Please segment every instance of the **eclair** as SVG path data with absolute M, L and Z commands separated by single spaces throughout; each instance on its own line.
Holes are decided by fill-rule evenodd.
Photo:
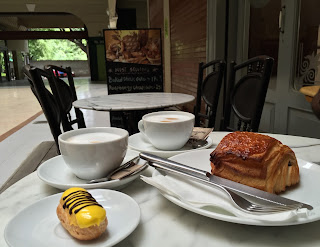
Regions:
M 92 196 L 89 192 L 82 188 L 71 188 L 66 190 L 61 197 L 59 204 L 57 208 L 57 215 L 63 227 L 75 238 L 81 240 L 91 240 L 99 237 L 106 229 L 108 222 L 106 215 L 106 211 Z

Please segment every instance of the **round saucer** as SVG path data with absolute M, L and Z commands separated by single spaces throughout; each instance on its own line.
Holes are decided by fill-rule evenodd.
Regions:
M 69 168 L 65 163 L 61 155 L 58 156 L 43 162 L 37 170 L 37 174 L 40 179 L 46 183 L 56 188 L 63 190 L 73 187 L 81 187 L 85 189 L 94 189 L 98 188 L 113 189 L 117 188 L 118 189 L 123 187 L 134 180 L 139 177 L 139 176 L 142 171 L 136 174 L 127 177 L 120 180 L 113 180 L 99 183 L 87 184 L 87 181 L 79 178 L 75 175 L 72 172 Z M 139 155 L 139 152 L 132 150 L 127 150 L 126 155 L 122 163 L 124 163 L 135 157 Z
M 58 246 L 79 247 L 83 246 L 104 247 L 113 246 L 121 241 L 131 234 L 139 224 L 141 215 L 139 206 L 135 200 L 127 195 L 118 191 L 101 189 L 97 189 L 89 191 L 97 200 L 100 205 L 105 208 L 107 212 L 108 226 L 106 231 L 97 239 L 84 242 L 76 240 L 63 228 L 56 214 L 56 209 L 62 193 L 56 194 L 42 199 L 27 207 L 21 211 L 10 220 L 5 229 L 4 235 L 5 239 L 9 246 L 15 247 L 24 246 L 40 247 L 45 246 Z
M 168 158 L 175 155 L 181 154 L 187 152 L 204 149 L 206 149 L 212 146 L 213 142 L 213 141 L 209 136 L 207 139 L 207 144 L 201 147 L 196 148 L 192 148 L 191 145 L 186 145 L 180 149 L 171 151 L 160 150 L 156 148 L 149 142 L 144 138 L 143 134 L 139 133 L 136 133 L 136 134 L 129 136 L 128 142 L 128 146 L 132 149 L 140 152 L 144 152 L 153 154 L 159 156 L 163 158 Z

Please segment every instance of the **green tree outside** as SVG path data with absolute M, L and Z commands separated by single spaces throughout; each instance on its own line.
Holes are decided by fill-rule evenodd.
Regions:
M 41 39 L 37 40 L 29 40 L 28 44 L 30 56 L 31 60 L 87 60 L 87 54 L 79 48 L 76 44 L 71 41 L 67 40 L 46 40 Z
M 87 54 L 77 45 L 73 42 L 69 40 L 51 39 L 50 40 L 44 39 L 39 39 L 37 40 L 29 40 L 28 42 L 30 57 L 33 60 L 87 60 Z M 44 27 L 39 29 L 31 29 L 37 31 L 62 31 L 61 29 L 55 28 L 45 29 Z M 78 31 L 83 29 L 77 28 L 71 30 L 69 29 L 62 29 L 65 31 Z M 86 46 L 86 40 L 79 40 L 82 44 L 82 46 Z

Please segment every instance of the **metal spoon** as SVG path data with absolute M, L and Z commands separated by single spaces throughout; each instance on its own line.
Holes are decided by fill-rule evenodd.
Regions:
M 139 156 L 137 156 L 132 159 L 128 161 L 124 164 L 119 167 L 113 171 L 105 177 L 97 179 L 93 179 L 87 182 L 87 184 L 103 182 L 109 181 L 114 174 L 122 170 L 130 167 L 136 164 L 137 162 L 135 161 L 139 160 Z
M 204 146 L 208 144 L 207 140 L 189 140 L 187 143 L 188 146 L 191 146 L 192 149 L 196 149 Z

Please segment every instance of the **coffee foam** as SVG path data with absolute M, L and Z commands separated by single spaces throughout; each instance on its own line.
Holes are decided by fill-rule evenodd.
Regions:
M 120 136 L 116 134 L 110 133 L 98 132 L 100 133 L 88 133 L 76 135 L 71 137 L 66 140 L 68 142 L 78 144 L 93 144 L 98 143 L 112 141 L 121 138 Z
M 152 115 L 145 118 L 146 121 L 155 122 L 162 122 L 166 123 L 173 122 L 178 122 L 185 121 L 190 119 L 190 117 L 186 115 L 172 114 L 164 114 L 160 115 Z

